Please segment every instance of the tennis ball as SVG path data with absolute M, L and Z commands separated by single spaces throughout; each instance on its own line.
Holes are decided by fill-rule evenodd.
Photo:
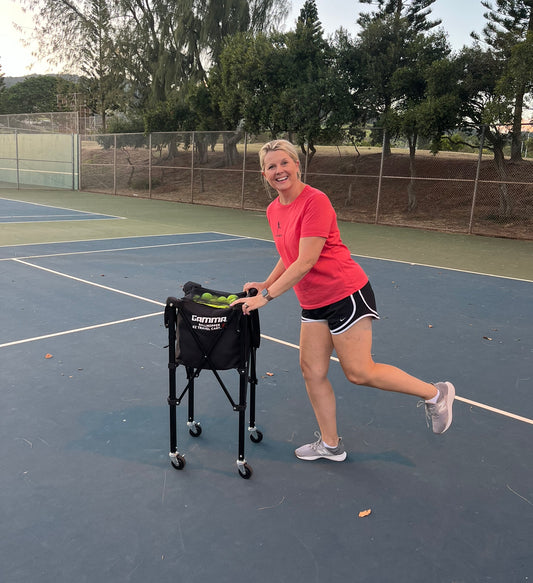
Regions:
M 238 296 L 234 294 L 232 294 L 227 297 L 228 304 L 229 303 L 231 303 L 238 299 Z
M 224 296 L 219 296 L 217 300 L 217 302 L 222 303 L 227 303 L 227 298 Z
M 202 301 L 203 300 L 209 300 L 213 299 L 213 295 L 211 293 L 207 292 L 203 293 L 201 296 Z

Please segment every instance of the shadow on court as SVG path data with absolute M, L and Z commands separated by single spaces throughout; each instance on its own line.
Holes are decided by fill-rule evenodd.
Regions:
M 409 397 L 348 385 L 337 362 L 331 362 L 330 378 L 337 391 L 339 424 L 349 455 L 345 463 L 299 461 L 293 455 L 294 448 L 313 439 L 316 427 L 298 367 L 299 308 L 291 291 L 261 311 L 262 342 L 258 352 L 257 425 L 265 435 L 261 444 L 246 443 L 246 458 L 255 472 L 250 480 L 241 479 L 237 471 L 237 418 L 209 370 L 197 378 L 196 415 L 204 430 L 198 439 L 188 435 L 185 403 L 178 408 L 178 444 L 188 463 L 180 472 L 168 463 L 167 336 L 162 313 L 167 295 L 179 295 L 181 285 L 192 279 L 213 288 L 239 291 L 243 281 L 263 278 L 277 260 L 270 242 L 214 233 L 181 235 L 0 248 L 4 304 L 1 318 L 0 357 L 2 366 L 0 476 L 3 503 L 0 580 L 9 583 L 196 581 L 279 583 L 284 582 L 523 582 L 533 577 L 530 537 L 533 501 L 531 372 L 533 368 L 531 283 L 387 261 L 360 259 L 375 288 L 381 320 L 375 324 L 375 357 L 428 380 L 453 380 L 458 392 L 453 425 L 445 435 L 435 436 L 427 429 L 423 410 Z M 358 513 L 369 508 L 372 514 L 361 519 Z M 230 388 L 233 371 L 226 372 Z

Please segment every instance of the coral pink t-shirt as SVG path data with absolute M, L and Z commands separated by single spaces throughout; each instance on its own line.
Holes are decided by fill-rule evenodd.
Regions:
M 275 245 L 285 267 L 288 268 L 298 257 L 300 239 L 304 237 L 324 237 L 326 241 L 318 260 L 311 270 L 293 287 L 302 308 L 311 309 L 325 306 L 340 300 L 361 289 L 368 281 L 368 277 L 358 263 L 353 260 L 348 249 L 341 240 L 335 212 L 328 197 L 322 192 L 307 184 L 298 197 L 290 204 L 282 205 L 277 197 L 267 208 L 267 217 L 274 239 Z

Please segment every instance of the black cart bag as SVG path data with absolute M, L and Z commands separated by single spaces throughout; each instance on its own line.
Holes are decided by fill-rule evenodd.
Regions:
M 194 402 L 195 380 L 203 370 L 211 370 L 232 406 L 239 416 L 239 447 L 237 464 L 239 473 L 243 478 L 249 478 L 253 472 L 244 457 L 245 414 L 247 406 L 247 393 L 250 386 L 249 431 L 251 440 L 256 443 L 261 442 L 262 434 L 255 426 L 256 351 L 260 343 L 259 317 L 256 310 L 248 315 L 243 314 L 241 305 L 230 307 L 230 303 L 238 298 L 248 297 L 245 292 L 230 294 L 222 291 L 209 289 L 193 282 L 188 282 L 183 287 L 184 296 L 180 299 L 168 297 L 165 310 L 165 325 L 168 329 L 169 341 L 169 394 L 168 401 L 170 408 L 170 456 L 172 465 L 177 469 L 183 469 L 185 462 L 184 456 L 177 451 L 176 408 L 188 393 L 188 424 L 190 436 L 198 437 L 202 430 L 199 422 L 194 420 Z M 239 396 L 236 402 L 217 371 L 235 369 L 239 377 Z M 186 369 L 187 385 L 178 397 L 176 389 L 176 370 L 181 365 Z M 248 295 L 254 295 L 258 292 L 254 290 Z

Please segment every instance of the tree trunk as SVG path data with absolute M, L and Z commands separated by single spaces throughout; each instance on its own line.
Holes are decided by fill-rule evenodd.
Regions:
M 518 162 L 522 160 L 522 154 L 521 150 L 522 142 L 522 125 L 523 105 L 525 92 L 525 88 L 522 84 L 517 91 L 515 99 L 515 107 L 514 111 L 512 135 L 511 150 L 511 162 Z
M 199 164 L 206 164 L 208 161 L 208 146 L 207 142 L 203 139 L 201 139 L 196 141 L 196 146 L 198 154 Z
M 503 149 L 500 145 L 494 145 L 494 162 L 500 182 L 498 186 L 500 192 L 499 203 L 499 214 L 500 218 L 508 218 L 512 216 L 512 202 L 508 191 L 507 180 L 507 172 Z
M 178 153 L 178 143 L 177 138 L 173 135 L 171 135 L 170 140 L 168 146 L 168 159 L 172 159 L 172 160 L 177 157 Z
M 239 153 L 238 155 L 237 145 L 243 136 L 242 131 L 238 131 L 231 135 L 224 133 L 223 136 L 225 167 L 229 167 L 233 166 L 238 163 L 239 159 Z

